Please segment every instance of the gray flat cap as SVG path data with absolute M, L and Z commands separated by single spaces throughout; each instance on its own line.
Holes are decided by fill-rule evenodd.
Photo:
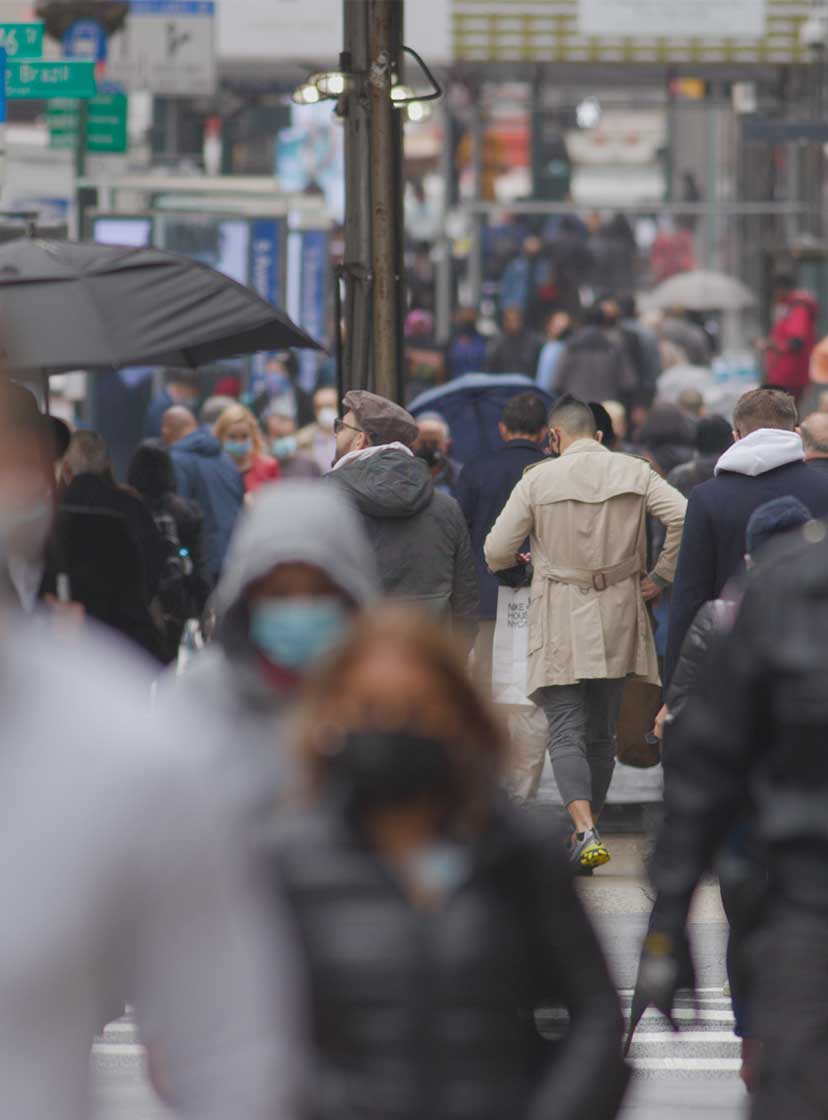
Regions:
M 355 390 L 347 393 L 343 401 L 345 412 L 353 412 L 360 428 L 364 430 L 374 445 L 398 442 L 408 447 L 412 445 L 418 436 L 418 428 L 415 420 L 406 410 L 392 401 L 367 391 Z

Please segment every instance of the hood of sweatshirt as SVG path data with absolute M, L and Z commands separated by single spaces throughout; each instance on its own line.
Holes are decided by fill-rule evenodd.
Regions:
M 756 477 L 778 468 L 804 459 L 804 450 L 801 437 L 795 432 L 772 429 L 759 429 L 738 441 L 721 456 L 715 469 L 716 475 L 727 472 Z
M 281 564 L 304 563 L 320 570 L 358 606 L 366 605 L 379 595 L 379 580 L 374 553 L 368 541 L 360 518 L 341 491 L 317 482 L 283 482 L 264 489 L 251 508 L 244 513 L 232 541 L 222 576 L 214 596 L 220 638 L 226 649 L 250 651 L 249 620 L 245 604 L 245 593 L 248 587 Z
M 374 518 L 394 518 L 399 519 L 412 517 L 427 507 L 432 500 L 434 491 L 431 475 L 424 461 L 400 450 L 390 449 L 346 463 L 334 471 L 330 478 L 343 488 L 361 513 Z
M 206 428 L 201 428 L 194 431 L 173 445 L 170 449 L 173 454 L 177 452 L 185 452 L 203 457 L 216 457 L 222 454 L 223 448 L 219 440 Z

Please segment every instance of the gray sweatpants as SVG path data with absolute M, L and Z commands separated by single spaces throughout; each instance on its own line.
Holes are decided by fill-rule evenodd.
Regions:
M 615 766 L 615 748 L 616 726 L 621 708 L 625 679 L 584 680 L 574 685 L 546 687 L 537 691 L 533 698 L 546 715 L 549 732 L 548 747 L 554 774 L 564 805 L 577 801 L 589 801 L 596 820 L 603 809 Z

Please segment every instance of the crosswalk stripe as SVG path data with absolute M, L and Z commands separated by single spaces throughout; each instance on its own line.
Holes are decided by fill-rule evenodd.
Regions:
M 733 1022 L 733 1015 L 731 1011 L 706 1009 L 695 1010 L 691 1008 L 676 1008 L 674 1012 L 674 1018 L 678 1021 L 697 1021 L 727 1023 Z M 542 1019 L 556 1021 L 565 1021 L 569 1019 L 569 1014 L 565 1009 L 557 1008 L 548 1008 L 539 1013 Z M 649 1008 L 644 1013 L 643 1019 L 665 1019 L 657 1009 Z
M 121 1043 L 99 1042 L 94 1044 L 92 1049 L 93 1055 L 103 1057 L 141 1057 L 145 1054 L 143 1045 L 135 1043 Z
M 679 1033 L 669 1032 L 645 1033 L 635 1033 L 633 1047 L 644 1045 L 654 1045 L 681 1044 L 685 1045 L 722 1044 L 738 1045 L 741 1041 L 733 1032 L 719 1031 L 684 1031 Z
M 631 1063 L 634 1069 L 645 1071 L 686 1071 L 711 1072 L 715 1071 L 730 1072 L 738 1072 L 741 1068 L 741 1061 L 737 1058 L 670 1058 L 650 1058 L 632 1059 Z

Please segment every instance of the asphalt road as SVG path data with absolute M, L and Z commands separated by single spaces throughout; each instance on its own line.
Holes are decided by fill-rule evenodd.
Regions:
M 635 1073 L 633 1084 L 621 1115 L 625 1120 L 741 1120 L 745 1115 L 746 1096 L 738 1078 L 738 1042 L 733 1035 L 729 1001 L 723 995 L 725 925 L 715 884 L 705 884 L 698 893 L 691 926 L 697 967 L 701 1012 L 698 1020 L 688 1006 L 678 1011 L 686 1029 L 676 1037 L 656 1013 L 648 1012 L 640 1027 L 631 1055 Z M 650 903 L 641 865 L 646 843 L 641 836 L 606 837 L 614 860 L 590 879 L 578 883 L 601 936 L 624 1006 L 628 1006 Z M 96 1045 L 92 1058 L 92 1085 L 96 1120 L 168 1120 L 172 1116 L 155 1100 L 144 1079 L 141 1049 L 130 1021 L 110 1025 L 103 1040 Z M 540 1024 L 546 1034 L 565 1027 L 559 1012 L 543 1013 Z

